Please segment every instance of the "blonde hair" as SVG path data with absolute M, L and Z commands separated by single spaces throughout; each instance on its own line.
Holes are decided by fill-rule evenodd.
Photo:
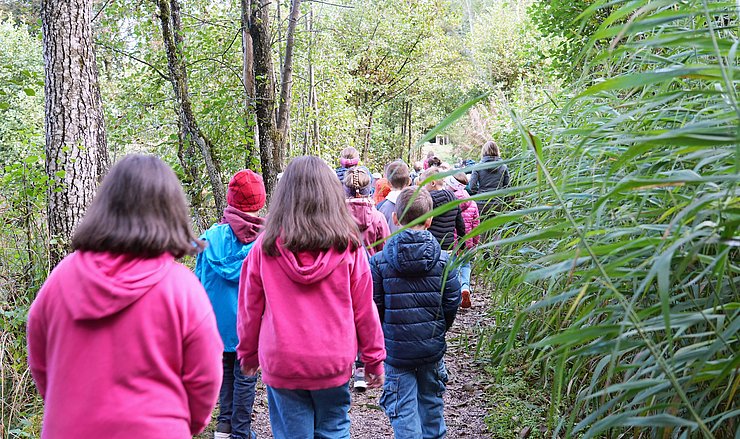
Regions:
M 482 146 L 481 153 L 481 157 L 489 156 L 494 157 L 500 157 L 500 151 L 498 146 L 493 140 L 489 140 Z
M 348 189 L 347 194 L 356 197 L 365 196 L 359 192 L 371 185 L 371 178 L 365 170 L 357 167 L 352 167 L 345 174 L 343 182 L 344 186 Z
M 359 153 L 356 148 L 352 147 L 349 147 L 345 148 L 341 151 L 340 158 L 349 159 L 358 159 L 359 157 Z

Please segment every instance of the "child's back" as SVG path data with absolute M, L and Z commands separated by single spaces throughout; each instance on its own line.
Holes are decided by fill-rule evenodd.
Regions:
M 219 395 L 219 416 L 214 438 L 219 439 L 232 437 L 241 438 L 252 437 L 251 424 L 252 407 L 255 396 L 256 377 L 249 377 L 242 374 L 236 354 L 236 348 L 239 341 L 237 333 L 238 288 L 242 266 L 257 237 L 263 226 L 264 220 L 257 215 L 259 210 L 263 208 L 266 200 L 265 188 L 261 176 L 246 168 L 236 173 L 229 182 L 227 197 L 227 206 L 223 213 L 223 223 L 214 225 L 203 234 L 202 238 L 209 246 L 197 257 L 195 272 L 205 288 L 216 316 L 218 327 L 224 346 L 222 364 L 224 377 Z
M 456 270 L 444 273 L 449 261 L 449 255 L 443 251 L 434 236 L 427 230 L 405 230 L 388 240 L 383 251 L 371 258 L 371 269 L 375 284 L 374 297 L 383 325 L 387 355 L 386 363 L 401 368 L 410 367 L 437 362 L 442 358 L 446 349 L 445 334 L 454 319 L 460 300 L 459 291 L 460 287 Z
M 238 323 L 239 344 L 237 350 L 244 373 L 253 374 L 260 366 L 267 389 L 273 435 L 279 438 L 308 437 L 349 437 L 349 382 L 355 357 L 359 349 L 361 359 L 366 365 L 368 387 L 382 385 L 385 353 L 379 319 L 372 298 L 372 280 L 366 255 L 356 226 L 345 205 L 342 186 L 324 162 L 317 157 L 297 157 L 288 165 L 272 199 L 271 208 L 263 234 L 257 239 L 244 264 L 240 285 Z
M 371 262 L 375 302 L 381 318 L 387 351 L 386 366 L 386 381 L 380 403 L 390 420 L 396 438 L 443 438 L 446 433 L 442 396 L 447 380 L 447 374 L 443 358 L 446 348 L 445 333 L 453 323 L 460 301 L 460 287 L 457 270 L 448 267 L 449 257 L 431 233 L 426 230 L 432 222 L 428 218 L 424 223 L 405 229 L 389 239 L 383 251 L 373 256 Z M 432 198 L 425 189 L 417 191 L 412 187 L 403 190 L 399 195 L 393 221 L 401 225 L 407 225 L 432 210 Z

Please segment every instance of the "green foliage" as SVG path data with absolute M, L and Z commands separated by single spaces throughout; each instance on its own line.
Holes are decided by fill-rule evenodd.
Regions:
M 553 68 L 551 72 L 567 79 L 576 79 L 580 76 L 583 66 L 581 61 L 582 51 L 586 48 L 591 48 L 589 42 L 591 37 L 609 14 L 612 9 L 611 3 L 620 3 L 620 1 L 605 3 L 603 7 L 587 15 L 582 15 L 586 9 L 600 3 L 596 0 L 556 0 L 552 1 L 538 0 L 531 6 L 531 16 L 536 26 L 542 34 L 555 38 L 558 42 L 557 46 L 550 51 L 542 51 L 542 55 L 552 60 Z M 602 38 L 592 49 L 599 50 L 604 48 L 604 42 Z
M 508 161 L 517 186 L 508 212 L 482 222 L 477 232 L 493 231 L 497 239 L 482 246 L 489 259 L 488 281 L 495 285 L 497 327 L 489 339 L 489 355 L 503 373 L 510 357 L 530 359 L 532 372 L 551 393 L 550 417 L 556 437 L 595 437 L 624 434 L 651 437 L 732 437 L 739 427 L 737 402 L 740 283 L 738 244 L 740 161 L 736 61 L 738 15 L 734 2 L 673 1 L 597 2 L 582 18 L 591 22 L 607 10 L 612 11 L 590 40 L 596 45 L 598 35 L 618 35 L 619 45 L 584 59 L 585 76 L 566 94 L 555 97 L 552 106 L 512 113 L 523 151 Z M 632 17 L 628 26 L 620 24 L 624 17 Z

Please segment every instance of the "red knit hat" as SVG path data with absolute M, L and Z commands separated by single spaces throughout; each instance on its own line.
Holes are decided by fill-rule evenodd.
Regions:
M 236 173 L 232 178 L 228 185 L 227 200 L 227 204 L 244 212 L 255 212 L 260 210 L 265 205 L 266 199 L 266 193 L 262 177 L 258 174 L 248 169 L 246 169 Z

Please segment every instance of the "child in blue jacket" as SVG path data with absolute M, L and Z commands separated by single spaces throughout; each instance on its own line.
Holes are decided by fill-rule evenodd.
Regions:
M 243 263 L 263 226 L 264 219 L 257 216 L 258 211 L 263 208 L 266 200 L 265 188 L 261 176 L 250 170 L 242 170 L 235 174 L 229 184 L 227 195 L 227 206 L 224 212 L 222 221 L 208 229 L 201 238 L 207 242 L 208 246 L 197 258 L 195 272 L 202 283 L 212 304 L 216 317 L 218 329 L 224 343 L 223 362 L 223 380 L 219 397 L 220 412 L 214 439 L 250 439 L 257 437 L 251 428 L 251 416 L 255 394 L 256 376 L 243 376 L 235 351 L 238 341 L 236 323 L 239 279 Z
M 370 263 L 373 280 L 374 300 L 378 309 L 383 329 L 387 354 L 385 362 L 386 379 L 380 403 L 390 420 L 396 439 L 441 438 L 446 435 L 443 398 L 447 376 L 443 358 L 446 348 L 445 334 L 453 323 L 462 298 L 457 270 L 449 268 L 451 259 L 428 229 L 433 219 L 429 218 L 425 222 L 401 231 L 387 241 L 383 250 L 372 257 Z M 412 186 L 403 190 L 397 198 L 393 221 L 403 227 L 432 210 L 433 201 L 428 191 Z

